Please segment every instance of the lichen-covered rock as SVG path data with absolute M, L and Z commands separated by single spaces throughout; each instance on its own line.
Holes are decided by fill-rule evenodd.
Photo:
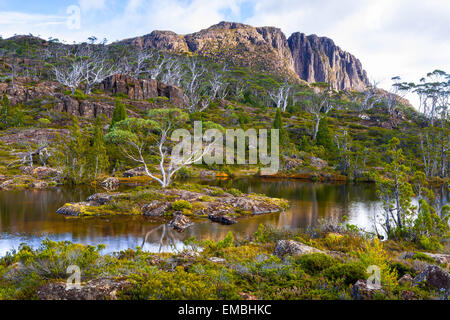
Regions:
M 125 280 L 103 279 L 95 279 L 81 284 L 81 288 L 67 288 L 67 284 L 63 282 L 50 283 L 40 287 L 37 291 L 37 295 L 40 300 L 117 300 L 120 291 L 130 287 L 130 283 Z
M 385 291 L 383 290 L 381 285 L 375 284 L 370 282 L 366 280 L 358 280 L 353 286 L 351 292 L 352 298 L 356 300 L 369 300 L 374 298 L 376 294 L 385 294 Z
M 108 178 L 101 182 L 100 185 L 106 189 L 107 189 L 111 190 L 116 189 L 119 187 L 120 183 L 119 179 L 115 177 L 108 177 Z
M 121 195 L 117 193 L 97 193 L 90 196 L 85 200 L 88 202 L 93 202 L 97 205 L 102 205 L 106 204 L 110 202 L 115 198 L 116 198 Z
M 56 211 L 59 215 L 60 214 L 67 216 L 79 216 L 83 215 L 83 209 L 88 206 L 92 206 L 92 202 L 81 202 L 79 203 L 68 203 L 63 206 Z
M 324 251 L 311 247 L 299 242 L 291 240 L 279 240 L 276 244 L 274 249 L 274 253 L 273 254 L 281 258 L 287 255 L 293 256 L 314 253 L 325 253 Z
M 0 190 L 7 190 L 11 188 L 14 184 L 14 180 L 10 179 L 12 180 L 7 180 L 1 183 L 0 186 Z
M 407 274 L 404 275 L 400 278 L 398 282 L 399 282 L 399 284 L 406 286 L 406 285 L 410 285 L 412 284 L 414 279 L 413 279 L 411 275 Z
M 33 181 L 31 185 L 32 188 L 37 189 L 47 189 L 49 186 L 48 182 L 44 181 Z
M 208 217 L 211 221 L 226 225 L 231 225 L 237 223 L 237 221 L 229 216 L 225 214 L 221 214 L 217 212 L 211 214 L 209 214 Z
M 166 211 L 170 209 L 171 205 L 171 203 L 169 202 L 165 202 L 157 200 L 155 200 L 147 204 L 142 207 L 142 212 L 144 216 L 155 217 L 162 217 Z
M 53 179 L 51 180 L 57 181 L 61 179 L 61 175 L 62 173 L 58 170 L 53 168 L 47 167 L 33 167 L 27 166 L 25 167 L 21 167 L 20 169 L 25 173 L 29 175 L 31 175 L 39 179 Z
M 138 176 L 142 176 L 146 175 L 144 167 L 139 167 L 132 169 L 128 170 L 123 173 L 123 177 L 129 178 L 132 177 Z
M 414 284 L 417 285 L 424 283 L 439 290 L 445 290 L 446 292 L 450 292 L 450 274 L 439 267 L 434 265 L 429 265 L 426 269 L 415 277 L 413 281 Z
M 160 97 L 166 97 L 171 103 L 179 106 L 183 106 L 187 100 L 187 98 L 183 91 L 179 88 L 174 86 L 165 84 L 152 79 L 137 79 L 125 74 L 116 74 L 104 80 L 101 85 L 101 89 L 112 94 L 124 94 L 130 99 L 140 101 Z
M 212 257 L 208 258 L 207 260 L 214 263 L 221 264 L 225 263 L 227 261 L 224 258 Z
M 183 231 L 189 227 L 193 224 L 191 220 L 184 215 L 180 213 L 175 213 L 174 219 L 170 221 L 168 225 L 178 231 Z
M 435 260 L 437 264 L 443 264 L 445 265 L 450 264 L 450 255 L 448 254 L 440 254 L 430 253 L 424 252 L 424 254 Z

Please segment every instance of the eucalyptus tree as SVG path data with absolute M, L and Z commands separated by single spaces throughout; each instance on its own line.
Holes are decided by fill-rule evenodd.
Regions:
M 313 83 L 310 88 L 306 88 L 306 90 L 300 93 L 304 100 L 305 111 L 313 115 L 314 119 L 313 140 L 316 140 L 318 130 L 321 119 L 327 115 L 334 107 L 333 99 L 334 92 L 328 83 Z
M 272 91 L 269 91 L 268 94 L 271 99 L 276 105 L 277 108 L 284 112 L 286 111 L 288 105 L 288 101 L 291 91 L 292 86 L 290 85 L 288 81 L 283 82 L 279 87 Z
M 179 157 L 169 153 L 173 148 L 171 141 L 172 134 L 175 130 L 183 127 L 189 117 L 186 113 L 179 109 L 155 109 L 150 111 L 147 118 L 130 118 L 116 123 L 112 130 L 106 137 L 107 141 L 118 146 L 122 153 L 126 158 L 143 166 L 145 174 L 155 181 L 159 183 L 163 188 L 167 188 L 173 181 L 174 176 L 179 170 L 188 165 L 196 163 L 200 159 L 210 150 L 212 143 L 197 151 L 191 148 L 183 149 L 183 156 Z M 183 143 L 189 143 L 192 141 L 183 141 Z M 158 173 L 154 173 L 155 169 Z
M 113 60 L 109 57 L 109 53 L 107 49 L 104 44 L 97 44 L 92 43 L 88 44 L 81 44 L 79 50 L 79 54 L 83 63 L 83 79 L 85 86 L 85 93 L 90 94 L 93 86 L 102 82 L 107 78 L 119 72 L 119 70 Z M 95 39 L 91 39 L 91 41 L 95 41 Z
M 419 83 L 402 83 L 402 88 L 418 95 L 419 101 L 419 111 L 423 113 L 426 119 L 428 126 L 422 130 L 419 136 L 420 146 L 422 153 L 422 160 L 425 172 L 428 177 L 438 174 L 443 179 L 448 173 L 450 144 L 449 111 L 450 83 L 450 75 L 443 71 L 439 70 L 434 70 L 421 79 Z

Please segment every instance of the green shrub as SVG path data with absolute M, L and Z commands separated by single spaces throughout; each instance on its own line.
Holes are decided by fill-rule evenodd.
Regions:
M 440 251 L 444 248 L 437 237 L 432 237 L 422 236 L 419 241 L 420 245 L 424 250 L 436 251 Z
M 182 267 L 177 267 L 174 272 L 167 272 L 154 269 L 151 273 L 143 274 L 134 274 L 130 276 L 134 284 L 132 289 L 123 293 L 123 298 L 127 299 L 152 300 L 203 300 L 216 298 L 215 292 L 215 288 L 201 276 L 196 274 L 186 272 Z
M 319 273 L 324 270 L 332 266 L 336 261 L 335 259 L 325 254 L 321 253 L 313 253 L 311 254 L 307 254 L 303 255 L 296 259 L 296 263 L 300 265 L 306 272 L 313 275 Z
M 42 118 L 38 119 L 38 121 L 40 125 L 46 127 L 44 126 L 48 126 L 51 122 L 49 119 L 45 118 Z
M 390 264 L 390 267 L 397 272 L 399 278 L 400 278 L 406 274 L 408 274 L 412 276 L 414 276 L 416 273 L 412 268 L 403 263 L 399 262 L 394 262 Z
M 184 209 L 192 210 L 192 204 L 189 202 L 185 200 L 179 200 L 175 201 L 171 204 L 172 208 L 173 209 L 177 211 L 181 211 Z
M 412 257 L 413 260 L 419 260 L 430 263 L 435 263 L 436 261 L 431 257 L 425 254 L 426 253 L 416 252 Z
M 341 263 L 331 266 L 325 273 L 326 277 L 332 280 L 340 280 L 344 281 L 344 283 L 348 285 L 356 283 L 358 280 L 368 278 L 364 266 L 359 262 L 351 262 L 349 263 Z
M 235 188 L 230 188 L 232 189 L 229 189 L 226 191 L 236 197 L 238 197 L 242 195 L 243 193 L 239 190 Z

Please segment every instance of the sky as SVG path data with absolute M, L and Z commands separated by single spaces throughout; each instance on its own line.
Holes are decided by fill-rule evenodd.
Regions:
M 208 27 L 221 21 L 241 22 L 255 26 L 277 26 L 289 37 L 291 33 L 299 31 L 303 33 L 329 37 L 341 48 L 353 54 L 360 60 L 370 79 L 379 83 L 381 87 L 388 88 L 392 77 L 401 76 L 403 80 L 416 82 L 429 72 L 438 69 L 450 72 L 450 0 L 263 0 L 121 0 L 49 0 L 45 1 L 25 0 L 0 0 L 0 35 L 5 38 L 18 34 L 30 34 L 46 39 L 52 37 L 68 43 L 86 41 L 88 37 L 95 36 L 99 39 L 106 38 L 109 42 L 147 34 L 154 30 L 170 30 L 180 34 L 192 33 Z

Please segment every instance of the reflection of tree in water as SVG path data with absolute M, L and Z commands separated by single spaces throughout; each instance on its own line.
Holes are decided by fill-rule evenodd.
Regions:
M 178 240 L 175 235 L 176 231 L 175 231 L 166 224 L 161 224 L 163 225 L 158 226 L 147 232 L 144 236 L 141 248 L 144 248 L 144 244 L 148 243 L 149 238 L 153 235 L 157 237 L 158 233 L 159 230 L 161 234 L 159 237 L 159 239 L 154 237 L 153 238 L 151 242 L 152 243 L 158 243 L 159 247 L 158 252 L 162 252 L 161 251 L 164 245 L 165 244 L 173 250 L 175 250 L 176 249 Z M 157 242 L 155 240 L 158 239 L 157 241 Z

